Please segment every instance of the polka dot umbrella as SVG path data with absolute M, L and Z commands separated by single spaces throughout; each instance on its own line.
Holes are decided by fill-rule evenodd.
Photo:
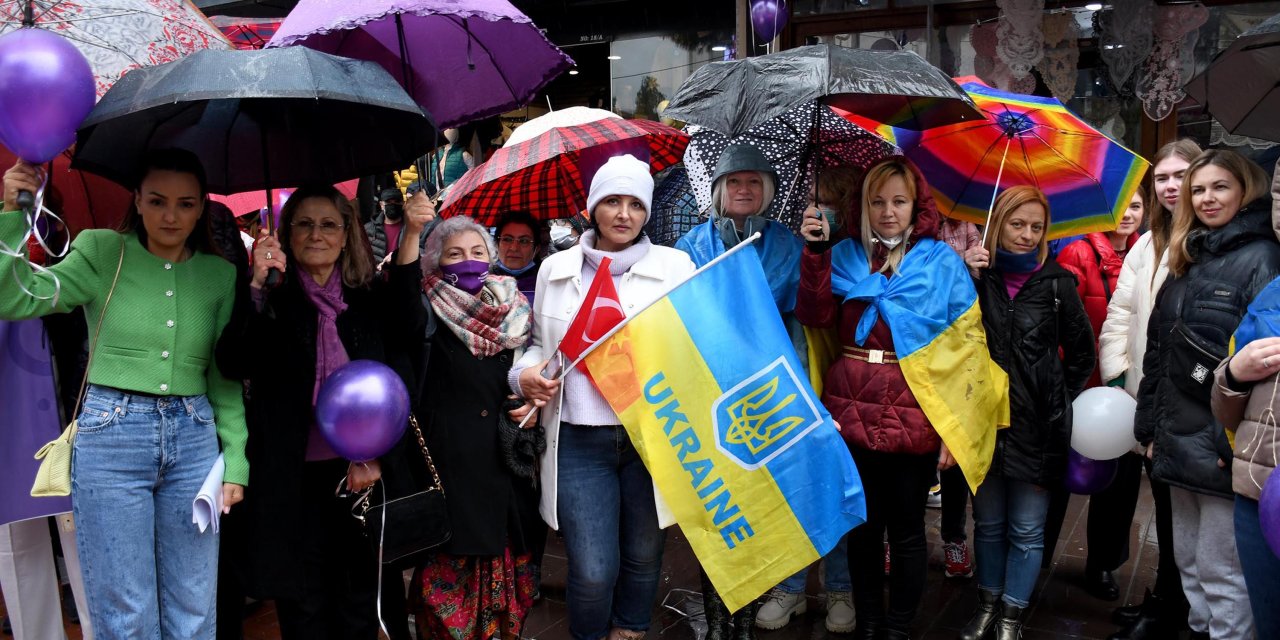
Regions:
M 814 178 L 825 169 L 840 166 L 855 166 L 864 170 L 878 160 L 895 153 L 897 149 L 884 139 L 841 117 L 828 106 L 814 101 L 796 107 L 731 139 L 713 130 L 692 125 L 687 128 L 692 136 L 684 158 L 691 189 L 702 211 L 709 212 L 711 205 L 711 189 L 715 166 L 721 154 L 730 144 L 747 143 L 757 147 L 779 174 L 774 200 L 766 215 L 798 230 Z

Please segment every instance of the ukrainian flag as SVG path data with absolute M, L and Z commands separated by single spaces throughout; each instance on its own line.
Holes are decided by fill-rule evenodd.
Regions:
M 1241 349 L 1256 340 L 1266 338 L 1280 336 L 1280 278 L 1276 278 L 1261 291 L 1257 295 L 1249 305 L 1245 314 L 1229 342 L 1228 355 L 1233 356 Z M 1230 445 L 1234 448 L 1235 430 L 1226 430 Z
M 923 237 L 905 255 L 896 273 L 888 279 L 881 273 L 871 273 L 863 247 L 858 241 L 844 240 L 832 248 L 832 291 L 846 300 L 856 299 L 870 303 L 856 328 L 855 342 L 862 345 L 878 318 L 883 318 L 890 328 L 901 370 L 919 405 L 960 466 L 975 493 L 990 468 L 998 428 L 1010 425 L 1008 375 L 990 358 L 975 288 L 962 260 L 947 244 Z
M 781 320 L 758 258 L 736 249 L 713 261 L 663 298 L 637 314 L 584 359 L 591 376 L 620 418 L 702 565 L 730 609 L 735 611 L 829 552 L 846 532 L 865 521 L 865 501 L 858 473 L 832 419 L 813 392 Z

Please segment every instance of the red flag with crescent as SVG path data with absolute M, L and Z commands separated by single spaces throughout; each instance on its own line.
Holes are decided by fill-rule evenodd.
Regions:
M 603 257 L 582 302 L 570 324 L 560 344 L 559 350 L 571 361 L 576 360 L 582 353 L 616 326 L 625 320 L 625 315 L 617 294 L 610 271 L 611 258 Z

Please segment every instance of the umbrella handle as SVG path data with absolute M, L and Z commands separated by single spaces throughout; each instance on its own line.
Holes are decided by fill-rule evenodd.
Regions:
M 20 209 L 27 211 L 32 211 L 35 206 L 35 196 L 33 192 L 26 190 L 20 190 L 17 196 L 16 202 Z
M 268 270 L 268 272 L 264 284 L 266 288 L 274 288 L 281 284 L 283 276 L 282 272 L 278 269 L 272 268 Z

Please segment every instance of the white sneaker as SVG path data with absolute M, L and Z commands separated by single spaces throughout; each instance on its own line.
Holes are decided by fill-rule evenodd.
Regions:
M 855 625 L 855 613 L 850 592 L 828 592 L 826 603 L 827 614 L 825 620 L 825 628 L 832 633 L 848 633 L 854 631 Z
M 755 619 L 755 625 L 763 629 L 771 630 L 780 629 L 789 623 L 793 615 L 803 614 L 807 609 L 807 601 L 803 593 L 790 593 L 778 587 L 771 589 L 764 604 L 758 610 Z

